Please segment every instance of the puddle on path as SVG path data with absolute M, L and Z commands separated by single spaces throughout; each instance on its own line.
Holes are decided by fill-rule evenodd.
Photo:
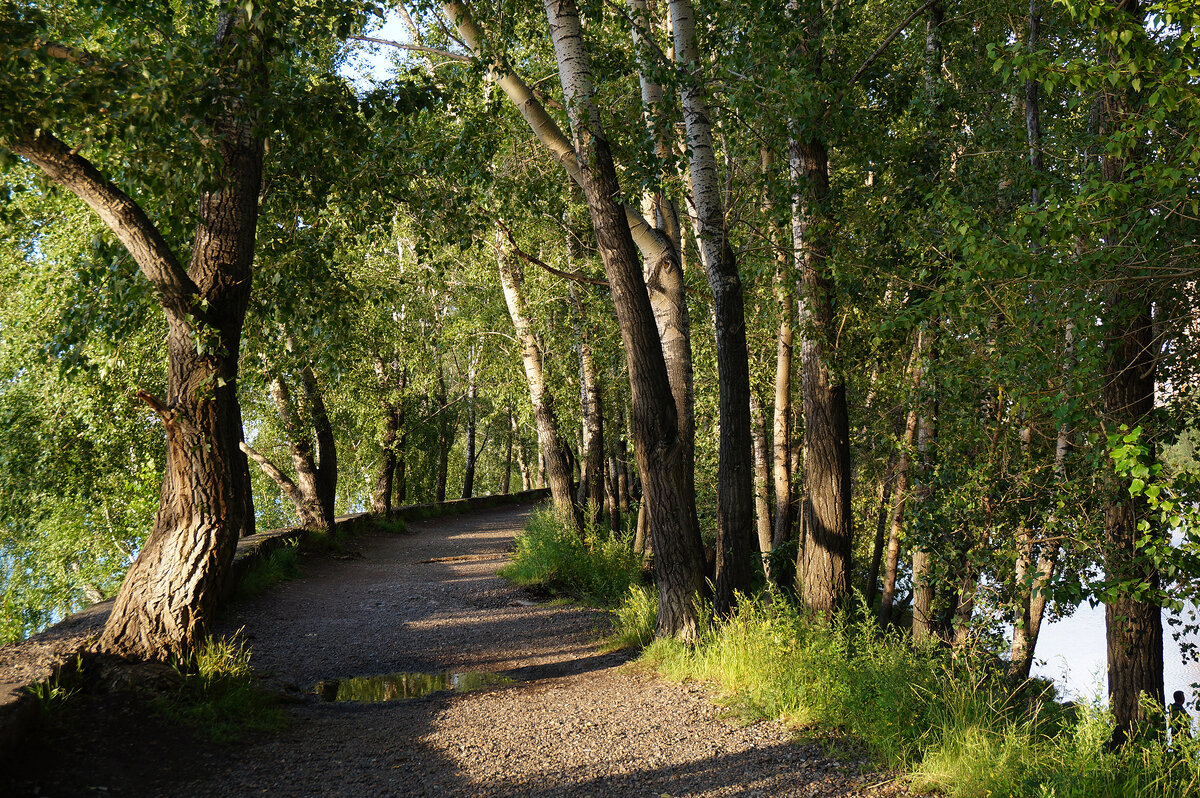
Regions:
M 516 683 L 513 679 L 496 673 L 480 672 L 465 672 L 461 673 L 398 673 L 338 680 L 334 679 L 317 682 L 312 691 L 324 701 L 351 702 L 383 702 L 413 699 L 444 691 L 465 692 Z

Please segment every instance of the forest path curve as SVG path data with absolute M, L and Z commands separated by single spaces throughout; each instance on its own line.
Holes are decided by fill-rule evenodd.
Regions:
M 628 655 L 604 653 L 597 642 L 607 621 L 596 609 L 539 604 L 495 575 L 530 509 L 527 505 L 411 523 L 407 534 L 369 533 L 350 539 L 351 558 L 306 557 L 303 576 L 234 606 L 216 631 L 230 634 L 240 629 L 253 652 L 252 662 L 269 686 L 299 695 L 320 681 L 401 672 L 502 672 L 516 681 L 510 685 L 466 693 L 436 693 L 424 698 L 382 703 L 335 703 L 298 699 L 291 709 L 295 721 L 284 731 L 230 746 L 116 742 L 130 761 L 124 766 L 110 762 L 91 776 L 39 783 L 39 794 L 225 796 L 236 795 L 307 796 L 777 796 L 896 795 L 897 785 L 871 786 L 882 779 L 859 760 L 836 761 L 814 746 L 796 746 L 780 723 L 735 724 L 698 686 L 674 684 L 624 665 Z

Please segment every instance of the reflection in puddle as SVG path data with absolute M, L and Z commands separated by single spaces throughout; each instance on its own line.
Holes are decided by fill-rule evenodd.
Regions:
M 356 702 L 385 702 L 418 698 L 442 691 L 465 692 L 515 683 L 513 679 L 496 673 L 478 672 L 459 673 L 396 673 L 384 675 L 318 682 L 313 690 L 323 701 Z

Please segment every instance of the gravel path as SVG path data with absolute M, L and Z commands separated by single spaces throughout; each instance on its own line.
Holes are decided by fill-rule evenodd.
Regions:
M 269 686 L 294 695 L 294 722 L 287 730 L 236 746 L 172 745 L 149 723 L 143 742 L 123 740 L 107 756 L 78 741 L 62 741 L 80 755 L 70 775 L 17 782 L 28 794 L 227 796 L 775 796 L 896 795 L 901 789 L 857 761 L 831 759 L 815 747 L 793 745 L 789 732 L 777 723 L 740 725 L 722 715 L 700 686 L 669 683 L 625 664 L 626 655 L 603 653 L 596 643 L 606 622 L 603 612 L 538 603 L 494 575 L 530 508 L 516 507 L 412 524 L 406 535 L 369 534 L 353 539 L 351 558 L 306 557 L 304 576 L 232 608 L 219 631 L 241 631 L 253 650 L 253 663 Z M 510 685 L 464 693 L 439 692 L 423 698 L 377 704 L 333 703 L 301 698 L 319 681 L 402 672 L 499 672 L 515 680 Z M 111 705 L 94 723 L 115 723 Z

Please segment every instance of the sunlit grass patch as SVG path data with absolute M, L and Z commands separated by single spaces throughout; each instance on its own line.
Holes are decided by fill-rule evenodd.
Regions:
M 210 638 L 188 659 L 175 665 L 184 679 L 176 691 L 156 696 L 152 704 L 166 719 L 192 727 L 196 734 L 216 742 L 234 742 L 250 734 L 279 730 L 288 724 L 289 716 L 279 705 L 277 698 L 257 685 L 250 662 L 251 653 L 239 635 L 228 638 Z
M 1182 796 L 1198 793 L 1197 740 L 1183 740 L 1175 751 L 1156 735 L 1111 753 L 1106 748 L 1113 729 L 1111 717 L 1097 707 L 1060 705 L 1049 686 L 1035 681 L 1016 686 L 1006 678 L 1001 663 L 984 651 L 952 651 L 939 647 L 915 650 L 906 634 L 880 631 L 873 620 L 827 622 L 804 615 L 785 599 L 743 598 L 732 620 L 707 625 L 695 646 L 659 639 L 646 646 L 640 660 L 670 679 L 706 681 L 716 687 L 718 699 L 746 719 L 782 719 L 808 738 L 862 747 L 880 766 L 907 775 L 916 789 L 964 798 L 1032 796 L 1055 798 Z M 617 612 L 619 636 L 623 624 L 634 639 L 651 615 L 652 592 L 631 596 Z
M 599 606 L 616 607 L 628 595 L 631 588 L 642 582 L 641 557 L 633 553 L 630 537 L 615 536 L 606 530 L 589 527 L 582 538 L 550 508 L 534 512 L 521 535 L 517 536 L 512 561 L 498 571 L 501 576 L 519 585 L 542 588 L 553 593 L 567 594 Z

